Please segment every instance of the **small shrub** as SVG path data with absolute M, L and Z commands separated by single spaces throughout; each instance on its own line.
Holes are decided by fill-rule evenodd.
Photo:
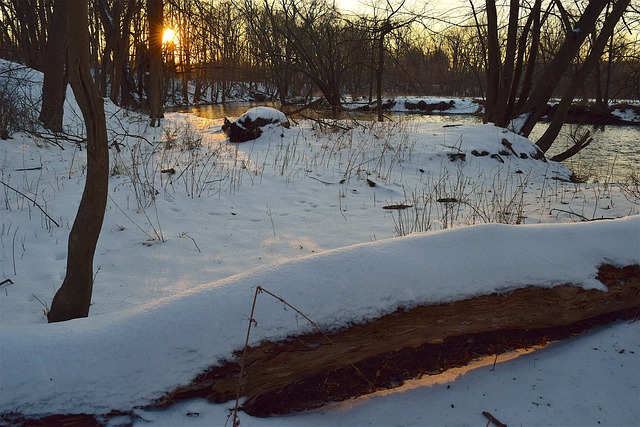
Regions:
M 640 176 L 636 172 L 632 172 L 629 176 L 626 181 L 621 187 L 621 191 L 627 200 L 633 204 L 640 205 Z
M 183 125 L 170 126 L 164 127 L 164 149 L 170 149 L 177 148 L 181 149 L 192 150 L 202 146 L 202 138 L 198 132 L 188 122 Z
M 12 133 L 20 129 L 20 125 L 19 123 L 21 115 L 20 106 L 14 91 L 9 86 L 9 81 L 5 79 L 0 85 L 0 139 L 5 140 L 10 138 Z
M 32 102 L 29 94 L 19 92 L 26 86 L 24 83 L 26 76 L 22 76 L 13 68 L 0 69 L 0 139 L 7 140 L 14 132 L 33 130 L 38 122 L 36 116 L 38 109 L 34 102 Z

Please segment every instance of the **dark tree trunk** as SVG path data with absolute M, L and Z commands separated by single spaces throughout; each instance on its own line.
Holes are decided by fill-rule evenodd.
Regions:
M 580 87 L 591 71 L 595 66 L 599 66 L 600 57 L 615 26 L 623 14 L 631 0 L 619 0 L 607 18 L 599 35 L 595 40 L 591 52 L 580 67 L 569 86 L 563 94 L 560 102 L 551 123 L 545 132 L 536 143 L 541 150 L 546 153 L 552 145 L 560 131 L 575 96 Z M 574 155 L 589 144 L 571 147 L 567 152 L 555 157 L 563 160 Z
M 519 132 L 523 135 L 528 136 L 537 122 L 543 114 L 547 104 L 562 77 L 575 57 L 587 36 L 592 32 L 598 18 L 610 0 L 591 0 L 573 29 L 568 32 L 564 41 L 548 68 L 541 73 L 532 92 L 532 96 L 528 99 L 523 108 L 523 113 L 528 116 Z
M 92 79 L 88 59 L 89 51 L 88 30 L 88 1 L 57 0 L 67 6 L 68 49 L 67 58 L 69 80 L 84 119 L 87 135 L 87 176 L 85 186 L 76 217 L 69 235 L 67 265 L 65 279 L 54 297 L 48 317 L 49 322 L 63 321 L 88 316 L 93 286 L 93 258 L 104 218 L 108 189 L 109 158 L 104 108 L 103 102 Z
M 487 90 L 485 102 L 484 122 L 492 122 L 494 117 L 494 112 L 496 107 L 500 77 L 500 50 L 498 38 L 498 26 L 496 6 L 495 0 L 486 0 L 488 41 L 487 39 Z
M 382 83 L 384 64 L 384 37 L 385 35 L 384 30 L 382 30 L 379 39 L 377 40 L 378 46 L 378 57 L 376 70 L 375 74 L 376 80 L 376 104 L 377 118 L 378 122 L 383 122 L 382 88 Z
M 129 30 L 137 8 L 133 0 L 121 0 L 110 5 L 106 0 L 98 0 L 97 6 L 104 31 L 105 43 L 105 53 L 103 63 L 103 72 L 108 71 L 111 76 L 110 98 L 116 105 L 129 106 L 133 104 L 129 84 L 129 74 L 127 65 L 130 48 Z M 111 52 L 113 56 L 113 61 L 109 57 Z
M 531 26 L 531 38 L 529 55 L 523 78 L 519 96 L 517 102 L 514 103 L 514 107 L 510 110 L 514 115 L 521 110 L 529 96 L 533 83 L 533 77 L 536 65 L 540 43 L 541 21 L 540 17 L 542 2 L 541 0 L 536 0 L 532 11 L 530 17 L 532 17 Z M 524 51 L 526 42 L 525 34 L 529 31 L 526 31 L 522 36 L 521 50 Z
M 496 107 L 494 113 L 493 121 L 500 127 L 507 127 L 511 117 L 511 113 L 508 109 L 508 107 L 514 74 L 516 55 L 519 8 L 519 0 L 510 0 L 510 11 L 506 49 L 505 53 L 504 64 L 500 69 L 496 100 Z M 498 65 L 500 60 L 498 56 Z
M 149 65 L 149 73 L 147 81 L 147 90 L 151 127 L 160 126 L 160 120 L 163 116 L 162 76 L 162 46 L 163 24 L 163 4 L 162 0 L 147 0 L 147 10 L 149 30 L 149 45 L 148 49 Z
M 62 132 L 64 105 L 67 83 L 67 77 L 65 67 L 65 49 L 67 44 L 66 36 L 67 28 L 65 20 L 66 13 L 64 9 L 66 6 L 66 2 L 57 0 L 54 3 L 54 13 L 51 19 L 48 31 L 48 40 L 43 63 L 44 80 L 42 94 L 42 104 L 39 119 L 43 124 L 45 128 L 55 132 Z
M 599 61 L 594 68 L 594 79 L 595 101 L 595 108 L 599 111 L 604 111 L 604 103 L 602 90 L 601 71 L 601 65 Z M 595 34 L 594 37 L 595 39 Z
M 18 21 L 16 25 L 12 25 L 12 29 L 15 33 L 14 35 L 23 54 L 26 65 L 39 71 L 43 71 L 46 47 L 46 33 L 48 22 L 50 18 L 50 9 L 45 1 L 41 0 L 11 0 Z

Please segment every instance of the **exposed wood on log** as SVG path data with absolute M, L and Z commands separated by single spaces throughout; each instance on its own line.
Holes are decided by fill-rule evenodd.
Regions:
M 452 303 L 418 307 L 408 310 L 401 310 L 364 324 L 354 325 L 342 330 L 329 333 L 330 341 L 323 334 L 317 333 L 294 337 L 282 342 L 266 342 L 246 350 L 244 362 L 247 374 L 243 382 L 244 410 L 254 415 L 262 415 L 307 407 L 303 405 L 285 408 L 273 401 L 275 397 L 282 396 L 283 390 L 314 378 L 319 378 L 341 370 L 350 370 L 352 365 L 368 360 L 378 358 L 407 349 L 410 358 L 413 349 L 450 341 L 456 337 L 463 337 L 463 342 L 472 341 L 475 336 L 503 340 L 515 333 L 523 341 L 530 334 L 536 341 L 545 340 L 547 332 L 563 328 L 568 331 L 570 326 L 584 323 L 580 330 L 595 326 L 585 321 L 598 318 L 612 319 L 610 315 L 618 313 L 637 315 L 640 304 L 640 265 L 619 268 L 604 264 L 599 270 L 598 279 L 607 286 L 608 291 L 586 290 L 576 286 L 564 285 L 551 288 L 531 287 L 521 288 L 508 293 L 485 295 Z M 215 402 L 225 402 L 235 398 L 240 368 L 239 359 L 242 350 L 237 350 L 235 360 L 214 368 L 195 379 L 191 385 L 172 391 L 159 405 L 194 396 L 206 397 Z
M 497 427 L 507 427 L 507 425 L 503 423 L 496 419 L 493 415 L 486 411 L 485 410 L 482 414 L 492 423 Z

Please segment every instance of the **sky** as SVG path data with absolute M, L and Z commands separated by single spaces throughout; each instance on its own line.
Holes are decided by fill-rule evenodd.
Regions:
M 147 117 L 122 110 L 105 100 L 110 136 L 122 144 L 120 152 L 112 149 L 108 207 L 96 253 L 94 293 L 89 318 L 49 325 L 43 315 L 65 273 L 67 236 L 80 199 L 86 171 L 85 151 L 65 141 L 62 149 L 21 133 L 0 144 L 0 170 L 4 189 L 0 194 L 0 272 L 12 282 L 0 286 L 0 412 L 37 416 L 53 413 L 105 414 L 115 409 L 127 412 L 108 421 L 107 425 L 166 426 L 224 425 L 233 402 L 214 405 L 196 398 L 160 411 L 144 406 L 244 346 L 254 288 L 259 284 L 287 300 L 327 330 L 372 319 L 400 308 L 451 301 L 528 286 L 551 287 L 568 282 L 587 289 L 603 289 L 595 274 L 601 262 L 625 265 L 640 263 L 640 205 L 625 196 L 622 186 L 568 183 L 570 172 L 563 164 L 532 159 L 535 149 L 529 140 L 490 125 L 454 125 L 449 121 L 392 121 L 382 124 L 345 121 L 345 130 L 311 121 L 295 121 L 289 129 L 271 124 L 258 140 L 232 145 L 221 131 L 222 122 L 183 113 L 167 113 L 161 129 L 149 128 Z M 621 322 L 538 349 L 519 353 L 479 360 L 469 368 L 411 382 L 401 388 L 327 406 L 315 411 L 268 418 L 239 415 L 243 426 L 486 425 L 482 412 L 487 410 L 507 425 L 638 425 L 640 421 L 640 322 Z M 250 343 L 280 339 L 312 329 L 273 299 L 259 298 Z M 16 92 L 37 104 L 43 75 L 23 69 Z M 64 124 L 68 133 L 82 132 L 77 107 L 69 90 Z M 466 112 L 478 107 L 470 100 L 457 99 L 454 111 Z M 520 156 L 500 154 L 506 138 Z M 396 204 L 414 205 L 402 211 L 383 209 Z M 0 73 L 11 85 L 10 73 Z
M 408 0 L 405 5 L 405 9 L 414 11 L 423 12 L 428 16 L 434 16 L 438 17 L 444 15 L 460 16 L 461 14 L 465 16 L 469 15 L 469 3 L 461 0 L 444 1 L 434 1 Z M 374 0 L 337 0 L 336 2 L 340 8 L 347 11 L 358 12 L 367 11 L 371 10 L 372 4 L 376 4 Z M 391 3 L 394 7 L 401 2 L 395 1 Z M 384 2 L 377 2 L 380 4 L 384 4 Z

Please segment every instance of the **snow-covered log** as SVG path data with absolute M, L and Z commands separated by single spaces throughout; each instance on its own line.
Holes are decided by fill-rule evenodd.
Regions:
M 640 265 L 621 267 L 601 265 L 597 279 L 607 286 L 607 292 L 568 284 L 550 288 L 530 286 L 502 294 L 495 293 L 444 304 L 421 306 L 408 310 L 401 310 L 367 323 L 354 325 L 329 333 L 317 333 L 294 337 L 278 342 L 265 342 L 260 345 L 236 352 L 232 361 L 214 368 L 195 379 L 191 385 L 177 389 L 164 399 L 164 404 L 187 397 L 201 396 L 217 402 L 225 402 L 235 398 L 241 384 L 240 395 L 246 398 L 242 408 L 252 415 L 267 415 L 273 412 L 285 412 L 292 409 L 278 400 L 296 401 L 296 409 L 315 405 L 300 403 L 306 397 L 298 395 L 292 397 L 289 388 L 306 381 L 315 381 L 341 369 L 351 369 L 369 383 L 368 392 L 373 391 L 376 378 L 367 378 L 358 367 L 364 361 L 382 357 L 388 354 L 431 344 L 441 347 L 446 346 L 451 338 L 464 336 L 466 341 L 482 334 L 509 331 L 519 331 L 519 336 L 533 335 L 539 330 L 546 341 L 546 331 L 565 331 L 564 336 L 600 325 L 617 318 L 636 315 L 640 309 Z M 518 342 L 506 343 L 506 348 L 518 348 Z M 240 382 L 240 365 L 244 365 Z M 374 376 L 382 375 L 380 368 Z M 500 348 L 505 349 L 504 342 Z
M 274 125 L 289 128 L 290 124 L 284 113 L 276 109 L 269 107 L 255 107 L 248 110 L 234 122 L 231 121 L 225 117 L 222 129 L 228 136 L 231 142 L 243 142 L 255 139 L 262 136 L 263 128 Z

